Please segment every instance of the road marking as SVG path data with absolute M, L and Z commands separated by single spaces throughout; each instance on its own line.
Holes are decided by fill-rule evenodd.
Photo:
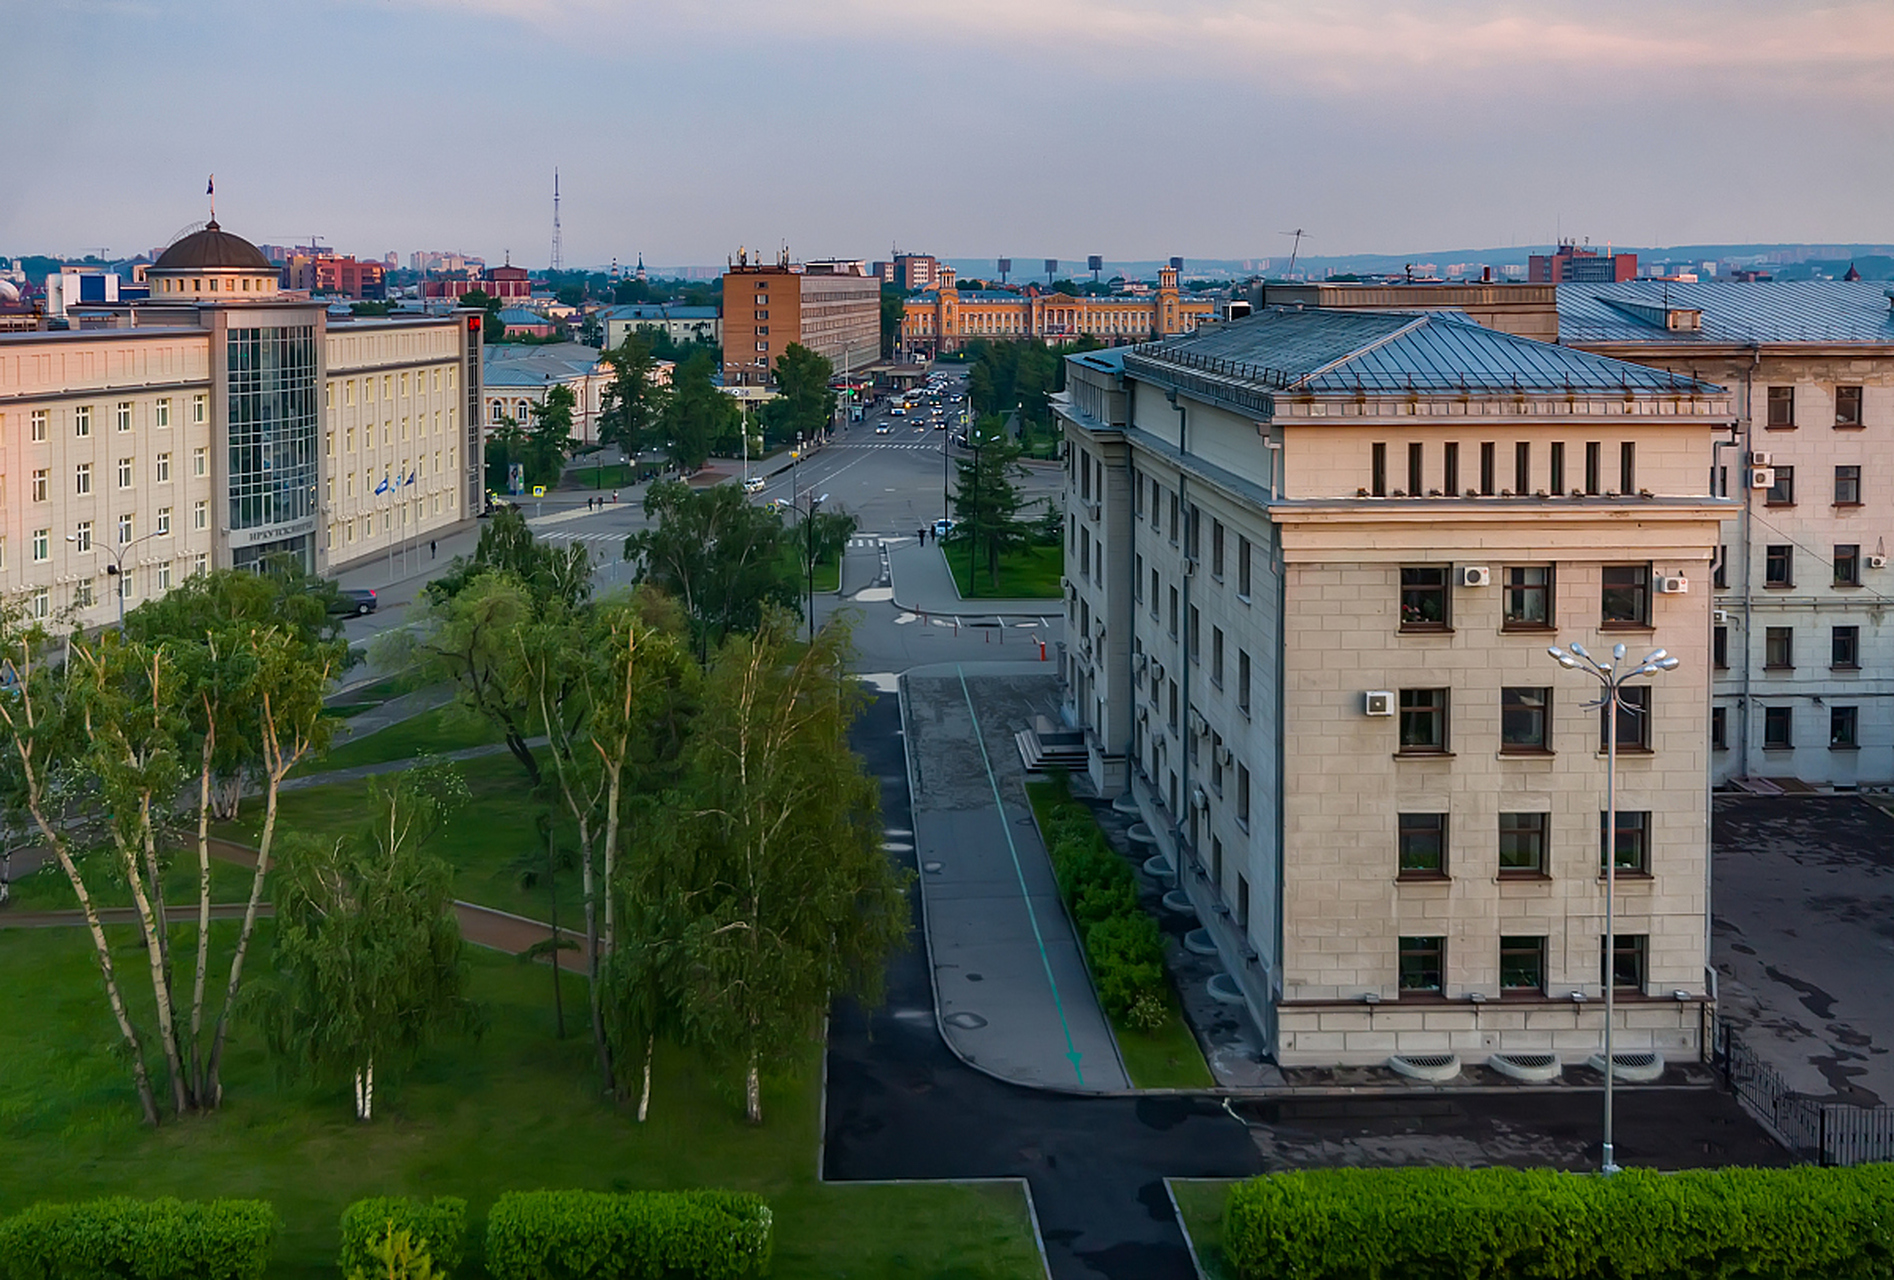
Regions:
M 1069 1025 L 1034 908 L 1028 891 L 1018 853 L 984 741 L 962 667 L 956 666 L 973 729 L 1015 869 L 1022 895 L 1067 1046 L 1066 1056 L 1072 1062 L 1080 1087 L 1084 1084 L 1080 1054 L 1074 1047 Z

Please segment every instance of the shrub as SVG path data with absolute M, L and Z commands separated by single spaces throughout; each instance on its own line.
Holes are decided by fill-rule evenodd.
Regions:
M 1350 1280 L 1396 1276 L 1416 1280 L 1664 1280 L 1676 1277 L 1768 1276 L 1784 1280 L 1853 1280 L 1887 1276 L 1894 1261 L 1894 1165 L 1848 1168 L 1728 1169 L 1666 1174 L 1630 1169 L 1608 1178 L 1538 1170 L 1437 1168 L 1310 1171 L 1264 1176 L 1233 1187 L 1225 1209 L 1224 1249 L 1244 1280 Z
M 0 1222 L 0 1278 L 18 1280 L 260 1280 L 269 1264 L 278 1223 L 273 1207 L 264 1201 L 224 1199 L 191 1203 L 167 1197 L 148 1201 L 116 1197 L 71 1204 L 40 1203 Z
M 1140 910 L 1134 915 L 1118 915 L 1100 922 L 1086 934 L 1085 943 L 1101 1002 L 1113 1016 L 1125 1016 L 1142 996 L 1153 995 L 1162 1000 L 1164 989 L 1161 936 L 1155 922 Z
M 488 1220 L 486 1266 L 494 1280 L 627 1280 L 676 1276 L 710 1280 L 742 1280 L 767 1273 L 773 1243 L 770 1207 L 756 1195 L 718 1191 L 642 1192 L 618 1195 L 583 1191 L 508 1192 L 495 1203 Z
M 370 1276 L 376 1274 L 370 1248 L 394 1232 L 407 1232 L 412 1245 L 426 1251 L 438 1276 L 451 1276 L 463 1258 L 466 1214 L 466 1201 L 455 1197 L 440 1197 L 430 1201 L 404 1197 L 370 1197 L 350 1203 L 342 1214 L 339 1266 L 343 1276 L 352 1275 L 358 1268 Z

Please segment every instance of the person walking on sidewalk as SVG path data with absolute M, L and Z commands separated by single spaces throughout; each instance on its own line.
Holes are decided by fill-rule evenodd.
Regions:
M 437 554 L 437 541 L 430 538 L 430 559 L 436 558 Z

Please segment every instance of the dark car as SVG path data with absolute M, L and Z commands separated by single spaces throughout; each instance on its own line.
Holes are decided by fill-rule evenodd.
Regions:
M 370 589 L 338 589 L 334 597 L 328 604 L 328 612 L 333 615 L 343 615 L 362 616 L 376 611 L 378 602 L 376 592 Z

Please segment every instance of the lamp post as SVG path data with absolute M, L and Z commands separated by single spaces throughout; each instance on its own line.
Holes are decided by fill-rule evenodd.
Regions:
M 1605 896 L 1603 967 L 1604 1031 L 1603 1036 L 1604 1092 L 1601 1173 L 1608 1175 L 1616 1172 L 1613 1122 L 1613 1079 L 1615 1071 L 1613 1032 L 1615 977 L 1615 937 L 1614 918 L 1616 843 L 1615 773 L 1619 711 L 1627 707 L 1620 694 L 1627 681 L 1676 669 L 1680 661 L 1659 647 L 1629 670 L 1619 670 L 1625 659 L 1626 647 L 1622 642 L 1614 645 L 1610 662 L 1600 662 L 1576 642 L 1563 649 L 1554 644 L 1547 653 L 1564 668 L 1580 670 L 1598 681 L 1602 692 L 1598 701 L 1583 705 L 1602 708 L 1605 717 L 1607 765 L 1604 862 Z M 1636 715 L 1642 708 L 1630 708 Z
M 160 535 L 154 532 L 133 539 L 117 546 L 107 545 L 104 549 L 113 556 L 113 564 L 107 568 L 108 575 L 117 579 L 114 584 L 118 605 L 118 623 L 122 631 L 125 612 L 125 600 L 123 566 L 123 556 L 132 546 Z M 78 544 L 80 540 L 77 533 L 65 535 L 65 541 L 72 544 Z
M 809 644 L 813 645 L 815 630 L 813 601 L 814 593 L 813 585 L 815 562 L 815 548 L 814 521 L 818 508 L 828 498 L 827 494 L 816 496 L 811 492 L 805 524 L 806 560 L 808 591 L 808 613 Z

